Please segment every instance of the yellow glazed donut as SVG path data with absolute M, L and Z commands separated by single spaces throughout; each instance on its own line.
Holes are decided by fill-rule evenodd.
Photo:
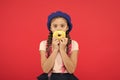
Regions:
M 60 38 L 65 38 L 66 36 L 65 32 L 63 31 L 56 31 L 53 33 L 53 37 L 55 38 L 62 39 Z

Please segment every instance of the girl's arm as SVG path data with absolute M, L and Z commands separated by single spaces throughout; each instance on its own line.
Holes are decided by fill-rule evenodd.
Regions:
M 64 51 L 66 50 L 60 50 L 62 59 L 66 68 L 69 73 L 74 73 L 77 63 L 78 50 L 74 51 L 73 50 L 70 56 L 66 55 L 68 54 Z
M 67 39 L 68 38 L 63 38 L 60 42 L 60 51 L 62 59 L 66 68 L 69 73 L 73 73 L 75 70 L 77 64 L 78 50 L 74 50 L 72 51 L 70 56 L 69 57 L 65 50 L 66 49 Z
M 53 39 L 52 44 L 52 51 L 51 55 L 47 58 L 45 54 L 46 54 L 46 51 L 42 50 L 40 51 L 41 57 L 41 65 L 44 72 L 46 73 L 51 72 L 49 71 L 53 68 L 55 61 L 55 59 L 57 55 L 59 47 L 58 46 L 59 41 L 57 39 Z
M 46 52 L 42 50 L 40 51 L 41 57 L 41 65 L 44 72 L 46 73 L 50 72 L 50 71 L 53 67 L 55 59 L 57 54 L 57 50 L 53 50 L 53 51 L 49 57 L 48 58 L 45 56 Z

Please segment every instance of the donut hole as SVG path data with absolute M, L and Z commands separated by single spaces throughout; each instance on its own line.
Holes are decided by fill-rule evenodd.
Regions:
M 58 34 L 58 37 L 62 36 L 60 35 L 62 34 Z

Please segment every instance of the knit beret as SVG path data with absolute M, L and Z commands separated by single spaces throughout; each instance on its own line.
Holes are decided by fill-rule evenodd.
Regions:
M 49 31 L 50 31 L 51 21 L 53 18 L 58 17 L 62 17 L 66 19 L 67 20 L 68 28 L 69 26 L 68 32 L 70 32 L 72 28 L 72 26 L 71 19 L 69 15 L 65 13 L 60 11 L 55 11 L 57 12 L 51 13 L 48 17 L 47 26 Z

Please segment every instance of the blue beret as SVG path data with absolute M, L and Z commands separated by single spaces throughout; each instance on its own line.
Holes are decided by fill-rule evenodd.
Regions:
M 66 19 L 68 24 L 69 29 L 68 32 L 70 32 L 72 28 L 72 26 L 71 19 L 69 15 L 60 11 L 55 11 L 57 12 L 51 13 L 48 17 L 47 26 L 49 31 L 50 31 L 51 21 L 53 18 L 58 17 L 62 17 Z

